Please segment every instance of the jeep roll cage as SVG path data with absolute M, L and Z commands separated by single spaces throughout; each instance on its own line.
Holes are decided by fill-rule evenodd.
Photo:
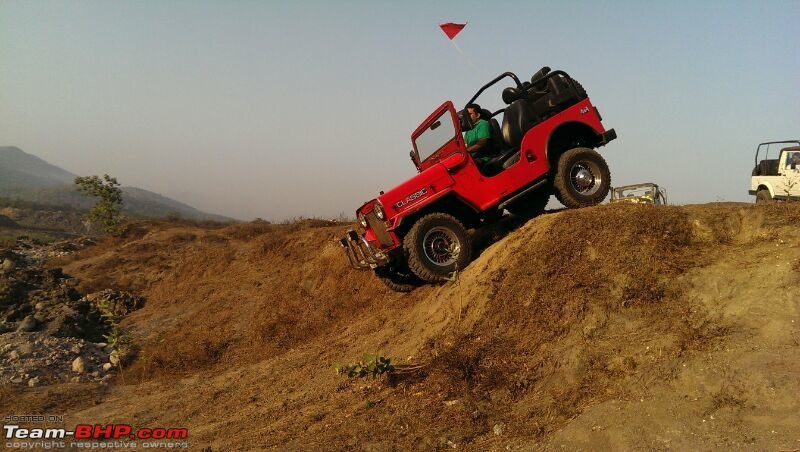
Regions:
M 465 127 L 466 123 L 463 113 L 467 105 L 471 104 L 477 100 L 481 94 L 504 78 L 511 78 L 515 83 L 517 88 L 523 94 L 519 97 L 524 97 L 524 94 L 531 92 L 535 94 L 545 94 L 547 90 L 539 90 L 535 89 L 537 85 L 546 85 L 547 80 L 557 76 L 563 76 L 576 96 L 580 97 L 580 93 L 576 87 L 573 79 L 566 72 L 559 70 L 550 72 L 550 67 L 544 67 L 533 76 L 531 82 L 521 82 L 519 78 L 512 72 L 504 72 L 493 79 L 480 88 L 465 105 L 463 109 L 458 112 L 459 118 L 461 121 L 462 130 L 469 130 L 469 127 Z M 493 112 L 489 111 L 489 118 L 493 117 L 505 111 L 507 108 L 501 108 Z
M 758 157 L 760 153 L 761 146 L 768 145 L 764 156 L 764 160 L 767 160 L 769 156 L 768 154 L 769 150 L 769 145 L 774 144 L 795 144 L 800 146 L 800 140 L 786 140 L 782 141 L 777 141 L 760 143 L 757 148 L 755 156 L 755 160 L 754 162 L 757 167 L 759 162 Z

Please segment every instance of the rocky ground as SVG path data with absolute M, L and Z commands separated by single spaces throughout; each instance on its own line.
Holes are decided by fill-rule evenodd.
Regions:
M 0 364 L 0 385 L 25 386 L 33 387 L 59 383 L 92 381 L 106 383 L 119 368 L 119 364 L 135 354 L 135 349 L 128 343 L 125 332 L 118 327 L 118 322 L 128 313 L 142 306 L 144 300 L 128 293 L 109 290 L 83 295 L 76 290 L 79 280 L 63 273 L 60 269 L 49 269 L 44 266 L 44 261 L 95 244 L 90 238 L 42 245 L 23 239 L 12 249 L 0 249 Z

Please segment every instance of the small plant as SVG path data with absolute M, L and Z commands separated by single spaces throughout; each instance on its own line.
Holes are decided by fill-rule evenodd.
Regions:
M 391 362 L 391 359 L 378 354 L 374 355 L 368 353 L 364 353 L 361 361 L 345 365 L 337 364 L 335 367 L 337 374 L 346 376 L 349 378 L 365 378 L 369 376 L 375 378 L 386 373 L 393 372 L 395 369 Z
M 788 200 L 797 199 L 791 196 L 794 191 L 794 188 L 800 185 L 800 176 L 797 175 L 791 176 L 787 173 L 788 174 L 784 174 L 783 180 L 784 190 L 786 196 Z
M 128 351 L 131 341 L 130 333 L 126 330 L 120 328 L 115 324 L 112 329 L 108 334 L 104 335 L 107 345 L 113 349 L 118 354 L 123 354 Z
M 124 383 L 124 376 L 122 373 L 124 361 L 137 351 L 133 342 L 132 337 L 128 329 L 120 327 L 119 323 L 128 312 L 124 302 L 114 299 L 109 295 L 101 297 L 95 301 L 95 304 L 100 311 L 102 317 L 109 328 L 109 332 L 103 336 L 107 344 L 112 349 L 108 359 L 112 364 L 118 366 Z M 134 306 L 140 300 L 133 300 Z
M 103 225 L 105 232 L 112 234 L 116 234 L 120 232 L 120 224 L 121 218 L 120 209 L 123 202 L 122 195 L 122 191 L 119 187 L 119 184 L 115 178 L 105 174 L 102 179 L 97 175 L 92 176 L 76 177 L 74 182 L 78 191 L 93 197 L 97 198 L 97 202 L 93 208 L 85 215 L 85 219 L 90 222 L 98 222 Z

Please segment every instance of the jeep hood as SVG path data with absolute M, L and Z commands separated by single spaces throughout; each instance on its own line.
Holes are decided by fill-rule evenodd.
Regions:
M 441 163 L 437 163 L 408 180 L 382 194 L 376 198 L 382 205 L 386 213 L 387 218 L 390 219 L 409 211 L 414 211 L 416 207 L 426 203 L 426 201 L 445 191 L 455 183 L 448 172 L 447 167 Z M 357 212 L 365 213 L 371 211 L 375 200 L 372 200 L 364 204 Z

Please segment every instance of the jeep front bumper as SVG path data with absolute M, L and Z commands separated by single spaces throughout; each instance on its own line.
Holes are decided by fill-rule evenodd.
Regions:
M 344 249 L 350 263 L 353 267 L 362 270 L 371 268 L 375 268 L 388 262 L 389 258 L 383 251 L 376 249 L 362 236 L 357 233 L 357 231 L 349 229 L 344 238 L 340 239 L 340 244 Z

